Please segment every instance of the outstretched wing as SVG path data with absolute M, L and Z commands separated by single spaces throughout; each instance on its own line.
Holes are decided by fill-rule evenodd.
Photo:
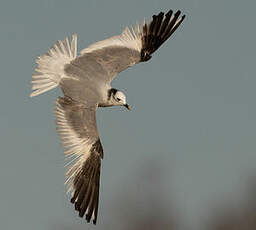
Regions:
M 103 151 L 97 130 L 96 117 L 96 105 L 86 109 L 83 104 L 78 103 L 67 97 L 63 98 L 59 97 L 56 103 L 56 107 L 55 112 L 57 120 L 57 129 L 65 149 L 66 156 L 69 160 L 69 164 L 71 164 L 66 174 L 67 178 L 66 182 L 68 185 L 68 191 L 73 191 L 71 202 L 75 204 L 75 208 L 79 213 L 80 218 L 85 215 L 88 223 L 93 215 L 93 223 L 96 224 L 97 219 L 99 196 L 100 175 L 101 161 L 103 157 Z
M 135 29 L 126 28 L 121 35 L 112 37 L 102 41 L 97 42 L 93 44 L 81 51 L 81 55 L 72 61 L 71 65 L 78 67 L 85 73 L 94 77 L 96 75 L 100 77 L 109 84 L 117 74 L 129 67 L 137 63 L 147 61 L 151 58 L 151 56 L 174 32 L 184 20 L 185 16 L 180 17 L 181 12 L 177 11 L 175 15 L 171 9 L 169 12 L 165 14 L 161 12 L 157 15 L 153 15 L 153 20 L 148 24 L 144 23 L 142 27 L 137 24 Z

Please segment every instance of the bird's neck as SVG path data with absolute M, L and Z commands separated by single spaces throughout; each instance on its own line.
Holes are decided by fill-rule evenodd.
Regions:
M 113 102 L 113 96 L 118 90 L 114 88 L 111 88 L 107 90 L 107 94 L 105 98 L 104 96 L 104 100 L 100 103 L 99 104 L 98 106 L 101 107 L 108 107 L 116 105 L 115 102 L 114 100 Z
M 114 88 L 110 88 L 108 91 L 108 100 L 110 101 L 114 94 L 116 94 L 116 93 L 118 90 Z

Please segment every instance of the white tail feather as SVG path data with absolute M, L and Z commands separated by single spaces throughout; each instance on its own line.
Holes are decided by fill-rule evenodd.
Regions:
M 52 89 L 58 86 L 61 80 L 65 76 L 64 70 L 64 66 L 69 63 L 76 58 L 77 54 L 77 36 L 75 33 L 72 37 L 71 45 L 69 42 L 68 38 L 66 38 L 62 41 L 58 41 L 55 45 L 52 46 L 48 52 L 38 57 L 36 62 L 37 66 L 32 76 L 32 91 L 33 91 L 30 95 L 30 97 L 36 96 Z

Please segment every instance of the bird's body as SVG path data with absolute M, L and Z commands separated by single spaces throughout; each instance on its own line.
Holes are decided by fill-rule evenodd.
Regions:
M 174 14 L 171 10 L 167 14 L 161 13 L 153 16 L 153 19 L 148 26 L 145 21 L 141 29 L 137 24 L 136 30 L 132 29 L 126 28 L 121 35 L 112 37 L 95 43 L 81 51 L 81 55 L 77 57 L 77 38 L 76 34 L 73 35 L 71 44 L 67 38 L 62 41 L 58 41 L 47 53 L 38 57 L 37 62 L 37 67 L 32 78 L 32 91 L 31 96 L 35 96 L 54 88 L 60 86 L 63 92 L 64 96 L 57 99 L 55 112 L 57 120 L 57 130 L 64 146 L 66 155 L 72 163 L 66 174 L 69 187 L 73 192 L 71 202 L 75 204 L 75 208 L 81 217 L 85 215 L 88 223 L 93 215 L 93 223 L 96 224 L 98 209 L 100 176 L 101 160 L 103 157 L 103 150 L 97 129 L 96 114 L 97 107 L 120 106 L 124 106 L 128 109 L 131 109 L 126 102 L 126 96 L 120 91 L 111 87 L 111 81 L 123 70 L 140 62 L 148 61 L 153 53 L 166 41 L 182 22 L 185 16 L 180 17 L 180 10 Z

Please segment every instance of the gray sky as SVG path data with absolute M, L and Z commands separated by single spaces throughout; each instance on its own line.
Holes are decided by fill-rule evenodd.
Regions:
M 122 192 L 127 182 L 133 195 L 137 191 L 139 182 L 131 183 L 131 179 L 135 177 L 148 162 L 157 161 L 163 170 L 162 189 L 166 200 L 172 200 L 178 215 L 183 219 L 183 229 L 190 229 L 206 221 L 209 208 L 219 199 L 237 199 L 244 191 L 248 176 L 254 174 L 256 169 L 256 104 L 255 75 L 256 45 L 255 14 L 256 2 L 252 0 L 171 0 L 156 1 L 152 0 L 110 0 L 106 1 L 90 0 L 69 1 L 65 0 L 2 0 L 0 4 L 0 61 L 1 76 L 0 93 L 1 102 L 0 125 L 1 129 L 0 136 L 1 156 L 0 167 L 1 194 L 0 199 L 0 217 L 1 229 L 38 230 L 53 230 L 58 223 L 80 229 L 92 229 L 92 225 L 87 225 L 74 211 L 65 192 L 64 183 L 64 154 L 56 132 L 53 111 L 56 97 L 61 94 L 60 90 L 55 90 L 33 99 L 29 98 L 31 75 L 35 66 L 35 58 L 46 51 L 56 41 L 77 32 L 79 51 L 93 42 L 120 33 L 126 25 L 132 25 L 161 11 L 176 10 L 180 9 L 188 16 L 173 37 L 167 41 L 148 63 L 138 65 L 120 74 L 113 83 L 113 87 L 123 90 L 133 108 L 133 112 L 128 112 L 121 108 L 100 109 L 97 114 L 100 133 L 105 153 L 102 169 L 98 229 L 112 229 L 111 225 L 104 224 L 115 222 L 118 217 L 110 211 L 116 206 L 114 196 Z M 139 211 L 143 213 L 143 205 Z

